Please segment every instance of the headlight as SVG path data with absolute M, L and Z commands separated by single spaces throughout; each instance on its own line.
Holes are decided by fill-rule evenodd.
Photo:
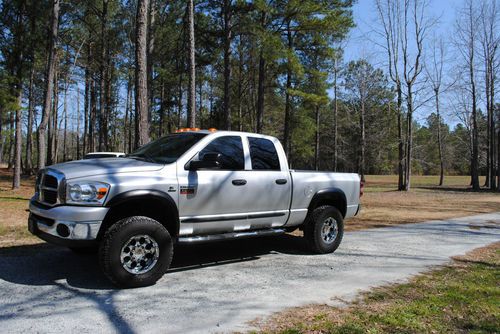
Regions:
M 85 181 L 81 182 L 68 182 L 66 188 L 66 203 L 72 204 L 89 205 L 102 205 L 104 202 L 109 191 L 110 185 L 105 183 L 89 181 Z

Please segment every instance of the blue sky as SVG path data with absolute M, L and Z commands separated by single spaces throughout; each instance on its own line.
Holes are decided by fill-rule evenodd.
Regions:
M 356 25 L 352 30 L 344 45 L 344 62 L 365 58 L 376 67 L 386 70 L 386 51 L 376 44 L 385 42 L 375 31 L 380 28 L 375 5 L 375 0 L 358 0 L 353 7 L 353 11 L 354 21 Z M 427 14 L 433 18 L 437 19 L 437 23 L 429 34 L 427 40 L 428 43 L 436 36 L 442 36 L 447 43 L 451 41 L 455 23 L 457 10 L 463 5 L 463 0 L 429 0 L 429 4 L 427 8 Z M 434 107 L 433 103 L 429 103 L 420 108 L 415 115 L 416 120 L 424 124 L 427 116 L 434 111 Z M 456 125 L 457 121 L 451 112 L 447 112 L 446 104 L 446 100 L 443 98 L 443 115 L 446 121 L 453 126 Z M 447 58 L 453 58 L 452 53 L 452 46 L 446 48 L 449 54 Z M 448 69 L 455 65 L 450 60 Z
M 377 15 L 375 4 L 375 0 L 358 0 L 353 7 L 353 14 L 356 27 L 352 30 L 347 42 L 345 53 L 345 60 L 348 61 L 359 58 L 361 56 L 365 55 L 370 58 L 374 57 L 379 61 L 384 61 L 385 53 L 371 41 L 376 40 L 376 33 L 373 31 L 378 28 Z M 435 28 L 436 33 L 445 37 L 450 36 L 453 30 L 456 11 L 462 4 L 462 0 L 429 0 L 428 14 L 439 19 L 439 24 Z

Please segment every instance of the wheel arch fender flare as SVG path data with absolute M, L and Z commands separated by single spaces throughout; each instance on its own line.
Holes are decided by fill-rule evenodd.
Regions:
M 106 202 L 104 206 L 110 208 L 105 219 L 111 214 L 113 213 L 113 208 L 122 207 L 128 203 L 134 204 L 143 203 L 150 205 L 154 203 L 161 206 L 161 209 L 156 213 L 160 216 L 164 215 L 168 217 L 168 224 L 164 221 L 159 221 L 164 225 L 170 225 L 165 227 L 167 227 L 174 238 L 178 236 L 179 230 L 179 214 L 177 205 L 172 197 L 166 193 L 159 190 L 142 189 L 138 190 L 131 190 L 116 195 Z M 133 209 L 132 207 L 127 209 Z
M 330 205 L 335 207 L 339 210 L 343 217 L 345 217 L 347 210 L 347 200 L 344 191 L 339 188 L 335 187 L 328 188 L 322 189 L 316 192 L 312 198 L 308 207 L 309 212 L 322 205 Z

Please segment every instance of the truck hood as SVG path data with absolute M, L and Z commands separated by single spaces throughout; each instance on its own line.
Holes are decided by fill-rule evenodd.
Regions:
M 66 179 L 71 179 L 90 176 L 94 176 L 108 174 L 156 171 L 162 169 L 164 165 L 128 158 L 121 158 L 104 158 L 96 159 L 80 160 L 57 164 L 47 167 L 64 173 Z

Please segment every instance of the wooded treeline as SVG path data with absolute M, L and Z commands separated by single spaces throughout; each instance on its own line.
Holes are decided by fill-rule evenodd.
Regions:
M 425 0 L 373 0 L 379 19 L 378 34 L 384 38 L 377 46 L 387 65 L 375 65 L 368 59 L 344 61 L 343 51 L 354 25 L 351 0 L 254 0 L 165 1 L 149 0 L 3 0 L 0 11 L 0 162 L 5 161 L 13 171 L 13 186 L 18 188 L 20 173 L 31 174 L 46 165 L 79 158 L 91 151 L 132 151 L 139 146 L 182 127 L 212 128 L 256 132 L 274 135 L 281 139 L 292 167 L 357 172 L 361 174 L 400 174 L 399 190 L 410 190 L 411 174 L 441 174 L 443 179 L 445 174 L 470 174 L 472 187 L 479 188 L 479 174 L 488 175 L 485 187 L 498 188 L 500 105 L 495 96 L 499 61 L 498 1 L 465 1 L 457 16 L 453 43 L 445 43 L 437 21 L 429 14 Z M 423 116 L 422 109 L 434 111 Z

